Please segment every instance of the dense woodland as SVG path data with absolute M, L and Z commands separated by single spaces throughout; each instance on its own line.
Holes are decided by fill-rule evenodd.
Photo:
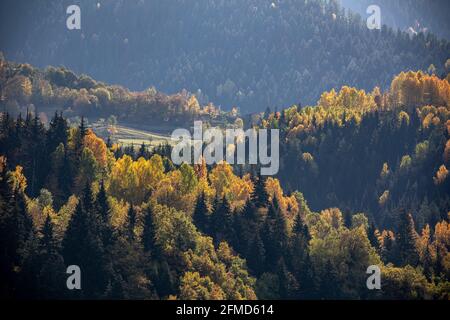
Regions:
M 175 166 L 170 159 L 170 147 L 164 146 L 155 149 L 123 150 L 118 146 L 107 144 L 87 128 L 84 119 L 78 127 L 69 125 L 61 113 L 55 113 L 48 126 L 44 126 L 38 116 L 29 112 L 17 117 L 2 113 L 0 131 L 0 196 L 1 296 L 11 298 L 124 299 L 448 299 L 450 290 L 450 270 L 449 177 L 449 108 L 450 86 L 447 81 L 418 71 L 399 74 L 392 82 L 390 92 L 382 93 L 377 88 L 370 94 L 346 86 L 339 92 L 324 92 L 316 107 L 301 108 L 295 106 L 276 113 L 266 112 L 261 126 L 282 128 L 282 162 L 279 180 L 260 176 L 256 168 L 237 169 L 224 162 L 209 168 L 204 164 Z M 66 265 L 78 264 L 82 271 L 83 290 L 68 291 L 65 287 Z M 382 290 L 368 290 L 366 286 L 368 265 L 380 265 L 382 270 Z
M 73 1 L 34 0 L 7 0 L 0 3 L 0 48 L 11 62 L 0 53 L 0 298 L 14 299 L 450 299 L 450 287 L 450 42 L 419 31 L 415 36 L 383 26 L 381 30 L 368 30 L 362 17 L 340 8 L 337 1 L 307 0 L 262 1 L 258 0 L 76 1 L 82 11 L 82 30 L 70 31 L 65 28 L 65 10 Z M 171 145 L 124 147 L 96 136 L 88 121 L 114 116 L 121 122 L 146 126 L 191 127 L 194 120 L 203 120 L 207 126 L 280 129 L 280 172 L 274 177 L 263 177 L 258 166 L 189 164 L 175 165 L 171 160 Z M 400 19 L 387 24 L 404 30 L 413 19 L 448 40 L 444 21 L 447 6 L 437 0 L 423 13 L 424 0 L 410 0 L 406 10 L 396 1 L 380 1 L 381 6 Z M 82 290 L 68 290 L 66 267 L 78 264 L 82 273 Z M 366 269 L 373 264 L 381 268 L 381 290 L 368 290 Z
M 0 48 L 10 60 L 32 64 L 44 69 L 48 65 L 63 65 L 79 74 L 85 73 L 98 80 L 109 83 L 118 83 L 134 90 L 144 91 L 152 85 L 164 92 L 172 94 L 184 89 L 197 95 L 202 106 L 211 101 L 229 111 L 234 104 L 241 108 L 243 114 L 297 103 L 314 104 L 322 92 L 348 85 L 371 91 L 374 86 L 387 89 L 393 76 L 407 70 L 425 70 L 433 64 L 437 74 L 441 75 L 450 49 L 449 41 L 439 39 L 432 34 L 419 34 L 412 38 L 407 34 L 383 26 L 382 30 L 367 30 L 365 19 L 353 14 L 348 14 L 334 1 L 287 0 L 283 1 L 240 0 L 110 1 L 77 0 L 82 16 L 82 30 L 69 31 L 66 27 L 66 9 L 73 1 L 35 0 L 7 0 L 0 3 Z M 432 10 L 436 23 L 447 20 L 448 10 Z M 425 1 L 413 0 L 414 8 Z M 396 11 L 407 12 L 411 6 L 407 6 Z M 432 7 L 442 8 L 440 4 Z
M 392 226 L 400 210 L 407 210 L 412 213 L 419 228 L 442 219 L 450 209 L 448 170 L 450 163 L 450 131 L 449 97 L 450 87 L 448 81 L 420 72 L 407 72 L 394 77 L 389 93 L 382 93 L 377 89 L 370 93 L 344 86 L 339 92 L 324 92 L 316 107 L 299 108 L 294 106 L 276 114 L 272 113 L 263 121 L 265 126 L 280 128 L 282 137 L 279 179 L 286 190 L 301 190 L 313 209 L 318 210 L 336 206 L 347 212 L 366 212 L 378 225 Z

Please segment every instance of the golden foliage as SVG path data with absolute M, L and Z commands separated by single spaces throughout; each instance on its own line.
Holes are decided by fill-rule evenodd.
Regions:
M 131 157 L 125 155 L 114 163 L 110 176 L 108 192 L 119 199 L 123 199 L 134 204 L 140 204 L 146 201 L 152 191 L 156 190 L 162 182 L 164 177 L 164 168 L 162 158 L 158 155 L 154 155 L 151 159 L 147 160 L 143 158 L 133 161 Z
M 433 180 L 436 185 L 442 184 L 446 179 L 448 176 L 449 172 L 445 165 L 441 165 L 437 172 L 436 173 L 435 177 L 433 177 Z
M 372 109 L 376 107 L 374 95 L 370 94 L 366 94 L 365 90 L 357 90 L 356 88 L 345 86 L 344 85 L 338 93 L 333 89 L 329 92 L 324 92 L 321 96 L 319 100 L 318 105 L 326 109 L 342 107 L 349 109 Z M 379 92 L 375 91 L 374 92 L 379 96 Z
M 269 177 L 266 182 L 266 190 L 269 196 L 269 200 L 272 201 L 275 196 L 278 201 L 279 205 L 282 211 L 286 216 L 293 219 L 299 210 L 297 201 L 294 195 L 288 196 L 283 196 L 283 190 L 278 179 L 273 178 Z
M 84 138 L 84 146 L 92 151 L 96 160 L 99 165 L 103 168 L 106 166 L 107 162 L 107 147 L 104 141 L 100 138 L 96 136 L 94 132 L 90 129 L 89 128 Z
M 242 177 L 242 179 L 234 175 L 232 167 L 226 162 L 222 162 L 217 164 L 215 168 L 210 171 L 209 178 L 212 187 L 215 191 L 217 196 L 221 198 L 225 195 L 229 200 L 231 204 L 232 208 L 239 207 L 243 205 L 248 198 L 252 191 L 253 187 L 249 176 Z
M 24 174 L 23 173 L 23 167 L 19 166 L 16 166 L 15 170 L 10 173 L 9 181 L 12 183 L 12 186 L 14 190 L 19 190 L 20 192 L 24 192 L 27 186 L 27 180 Z
M 390 94 L 391 99 L 395 106 L 412 106 L 414 107 L 422 105 L 431 104 L 437 106 L 450 106 L 450 84 L 446 81 L 441 79 L 434 75 L 429 75 L 422 72 L 410 72 L 403 72 L 394 78 L 391 84 Z

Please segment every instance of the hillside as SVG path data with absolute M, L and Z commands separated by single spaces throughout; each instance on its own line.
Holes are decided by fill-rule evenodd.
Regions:
M 315 107 L 309 107 L 300 110 L 295 106 L 269 116 L 263 121 L 266 126 L 281 129 L 281 159 L 279 177 L 282 184 L 287 190 L 301 190 L 313 210 L 322 210 L 329 207 L 338 207 L 347 212 L 365 212 L 377 225 L 390 226 L 394 224 L 399 214 L 404 210 L 412 213 L 419 228 L 445 217 L 450 210 L 448 169 L 450 165 L 450 86 L 448 81 L 418 72 L 407 72 L 394 77 L 388 92 L 382 93 L 377 90 L 368 93 L 354 88 L 344 87 L 339 91 L 325 92 Z
M 387 25 L 395 29 L 406 30 L 410 28 L 416 32 L 430 32 L 444 39 L 450 39 L 450 23 L 448 17 L 450 13 L 450 3 L 445 0 L 379 0 L 375 2 L 370 0 L 339 0 L 340 4 L 345 8 L 350 9 L 364 17 L 368 16 L 366 12 L 369 5 L 376 4 L 380 7 L 382 18 L 382 23 Z
M 67 118 L 77 118 L 84 117 L 91 120 L 104 119 L 114 116 L 117 120 L 142 126 L 156 126 L 170 132 L 177 125 L 191 125 L 193 119 L 200 119 L 222 121 L 229 120 L 234 122 L 236 115 L 223 113 L 211 103 L 201 106 L 196 96 L 184 91 L 171 95 L 164 94 L 153 87 L 139 92 L 132 91 L 122 86 L 110 85 L 97 81 L 84 74 L 78 75 L 63 67 L 49 67 L 44 70 L 36 68 L 28 64 L 22 64 L 6 61 L 0 51 L 0 107 L 2 112 L 7 112 L 12 115 L 25 114 L 30 111 L 38 114 L 44 119 L 48 119 L 56 112 L 63 112 Z
M 268 113 L 262 121 L 262 126 L 281 129 L 281 170 L 278 178 L 261 176 L 256 167 L 234 168 L 225 162 L 207 167 L 206 163 L 174 165 L 167 148 L 133 150 L 115 145 L 108 146 L 81 122 L 77 127 L 70 127 L 65 119 L 57 112 L 47 127 L 32 113 L 14 118 L 2 112 L 0 122 L 0 207 L 1 297 L 27 299 L 222 299 L 448 299 L 450 271 L 449 176 L 450 126 L 450 85 L 448 81 L 418 72 L 407 72 L 394 77 L 389 92 L 374 91 L 370 93 L 347 87 L 338 92 L 324 92 L 317 106 L 300 109 L 296 106 L 274 113 Z M 65 290 L 65 264 L 78 264 L 87 283 L 79 291 Z M 366 267 L 377 265 L 383 273 L 383 287 L 379 290 L 366 290 Z M 136 130 L 122 129 L 129 134 Z
M 42 68 L 48 65 L 63 65 L 79 74 L 85 73 L 100 81 L 120 84 L 133 90 L 142 91 L 152 86 L 171 95 L 184 89 L 196 94 L 202 106 L 211 101 L 227 110 L 236 104 L 243 114 L 297 103 L 314 104 L 322 92 L 348 85 L 370 90 L 376 86 L 386 89 L 394 75 L 407 70 L 426 70 L 433 63 L 439 75 L 444 71 L 443 65 L 449 57 L 450 47 L 448 42 L 438 40 L 432 35 L 409 38 L 408 34 L 395 32 L 387 28 L 377 31 L 368 30 L 364 21 L 353 15 L 347 17 L 334 1 L 319 1 L 291 0 L 270 2 L 254 0 L 244 1 L 183 0 L 167 1 L 78 1 L 82 14 L 82 30 L 69 31 L 65 27 L 65 9 L 71 1 L 40 1 L 9 0 L 1 2 L 0 48 L 10 60 L 29 63 Z

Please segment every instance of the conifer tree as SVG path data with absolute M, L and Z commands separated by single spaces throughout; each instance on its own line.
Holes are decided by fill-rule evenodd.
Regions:
M 39 267 L 40 267 L 38 283 L 39 296 L 48 299 L 55 299 L 63 297 L 66 290 L 65 285 L 65 278 L 66 278 L 64 262 L 62 257 L 59 252 L 59 246 L 58 242 L 55 238 L 53 228 L 53 224 L 49 215 L 47 215 L 44 225 L 41 231 L 42 235 L 39 241 Z
M 138 158 L 142 157 L 144 158 L 148 158 L 148 153 L 147 148 L 144 142 L 143 141 L 138 152 L 137 157 Z
M 251 252 L 250 247 L 254 238 L 255 233 L 259 233 L 260 223 L 260 217 L 256 208 L 251 199 L 248 199 L 241 213 L 235 217 L 235 228 L 237 235 L 238 245 L 236 249 L 245 256 L 248 256 L 248 253 Z
M 282 256 L 277 263 L 277 273 L 279 284 L 279 294 L 282 299 L 288 299 L 292 298 L 298 289 L 298 285 L 296 279 L 288 269 Z
M 103 245 L 106 249 L 114 243 L 115 239 L 115 235 L 114 230 L 111 224 L 110 210 L 105 187 L 103 179 L 100 184 L 100 188 L 96 198 L 95 203 L 96 212 L 100 220 L 100 224 L 101 228 Z
M 411 215 L 405 211 L 402 211 L 399 217 L 400 218 L 396 240 L 396 244 L 398 249 L 399 256 L 401 265 L 407 265 L 416 266 L 418 262 L 418 253 L 416 244 L 418 236 L 415 230 L 414 223 L 413 219 Z
M 208 209 L 206 201 L 205 193 L 203 192 L 202 192 L 197 199 L 197 201 L 193 214 L 193 221 L 194 223 L 200 231 L 206 234 L 208 234 L 209 230 L 209 216 Z
M 153 207 L 149 206 L 146 211 L 144 217 L 144 223 L 142 237 L 142 242 L 143 248 L 145 253 L 151 252 L 152 254 L 156 254 L 157 252 L 155 242 L 155 230 L 154 219 L 153 215 L 152 208 Z
M 217 244 L 223 241 L 227 241 L 230 243 L 234 243 L 234 223 L 233 214 L 231 210 L 229 202 L 225 195 L 224 195 L 220 204 L 218 208 L 214 213 L 212 217 L 212 226 L 215 243 Z
M 51 121 L 49 125 L 49 129 L 47 131 L 46 136 L 47 152 L 50 153 L 54 152 L 57 147 L 61 142 L 66 148 L 68 137 L 68 128 L 67 121 L 63 117 L 61 113 L 55 112 L 54 116 Z
M 269 197 L 266 190 L 265 184 L 265 180 L 261 174 L 259 172 L 258 177 L 254 183 L 254 190 L 252 195 L 252 199 L 255 206 L 258 207 L 267 207 L 267 206 L 269 202 Z
M 263 242 L 258 232 L 257 231 L 249 247 L 250 248 L 247 256 L 247 260 L 249 267 L 258 278 L 265 270 L 266 268 L 265 250 Z
M 328 260 L 325 265 L 325 269 L 323 271 L 319 280 L 319 290 L 318 294 L 321 299 L 339 299 L 341 295 L 342 286 L 336 270 L 330 260 Z
M 262 231 L 263 232 L 262 237 L 266 251 L 266 258 L 269 265 L 271 261 L 278 261 L 281 257 L 286 248 L 288 235 L 287 232 L 287 227 L 285 219 L 279 207 L 276 197 L 275 196 L 269 208 L 268 212 Z M 275 267 L 273 263 L 271 267 Z
M 109 274 L 106 269 L 105 254 L 101 237 L 99 222 L 99 218 L 96 218 L 95 209 L 93 201 L 93 197 L 88 186 L 83 193 L 83 197 L 79 202 L 72 216 L 63 239 L 63 254 L 65 265 L 78 265 L 82 273 L 82 289 L 80 293 L 74 293 L 77 297 L 88 298 L 97 298 L 103 295 L 107 287 Z

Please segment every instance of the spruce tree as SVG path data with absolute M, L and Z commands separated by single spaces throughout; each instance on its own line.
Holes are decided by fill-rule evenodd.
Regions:
M 100 189 L 97 195 L 95 202 L 96 213 L 100 219 L 100 221 L 102 236 L 103 245 L 105 249 L 110 246 L 111 246 L 114 241 L 115 236 L 113 226 L 111 225 L 110 208 L 107 197 L 104 181 L 102 180 L 100 184 Z
M 341 295 L 342 286 L 338 277 L 337 271 L 329 259 L 325 264 L 325 268 L 323 271 L 319 280 L 319 290 L 318 294 L 321 299 L 340 299 Z
M 197 201 L 193 214 L 193 221 L 194 223 L 200 231 L 206 234 L 208 234 L 209 230 L 209 216 L 208 209 L 206 201 L 206 197 L 204 192 L 202 192 L 197 199 Z
M 249 247 L 249 252 L 247 256 L 248 267 L 252 270 L 255 276 L 259 277 L 266 269 L 266 265 L 265 250 L 263 242 L 258 232 L 257 231 Z
M 102 218 L 104 223 L 109 223 L 110 221 L 110 214 L 109 210 L 110 210 L 107 198 L 106 190 L 105 187 L 103 179 L 100 183 L 100 187 L 96 200 L 96 206 L 99 213 Z
M 269 202 L 269 198 L 265 185 L 265 180 L 261 174 L 259 172 L 258 177 L 254 183 L 254 190 L 252 195 L 252 199 L 255 206 L 259 208 L 263 207 L 267 207 L 267 206 Z
M 42 235 L 39 241 L 39 266 L 40 268 L 38 282 L 39 297 L 46 299 L 55 299 L 63 297 L 66 290 L 65 283 L 66 275 L 65 270 L 64 261 L 59 252 L 59 246 L 58 242 L 55 238 L 53 228 L 53 224 L 49 215 L 47 215 L 44 225 L 41 231 Z
M 234 234 L 234 223 L 233 214 L 231 210 L 229 202 L 225 195 L 224 195 L 218 209 L 214 213 L 212 217 L 213 238 L 214 238 L 216 245 L 222 241 L 227 241 L 230 243 L 235 243 Z
M 144 142 L 143 141 L 138 152 L 137 157 L 138 158 L 142 157 L 144 158 L 148 158 L 148 153 L 147 148 Z
M 293 297 L 296 292 L 298 288 L 298 284 L 295 278 L 292 274 L 288 269 L 282 256 L 277 263 L 277 273 L 279 284 L 279 293 L 281 299 L 289 299 Z
M 413 219 L 411 215 L 405 211 L 400 213 L 399 220 L 400 218 L 396 240 L 401 265 L 403 266 L 408 264 L 414 267 L 418 265 L 417 264 L 419 259 L 416 243 L 418 236 L 415 230 L 414 223 Z
M 309 243 L 311 236 L 307 226 L 300 214 L 298 214 L 295 219 L 289 246 L 289 265 L 291 270 L 298 283 L 297 293 L 296 291 L 294 297 L 301 298 L 311 297 L 312 292 L 314 291 L 313 284 L 313 272 L 309 254 Z
M 286 248 L 288 240 L 287 227 L 286 222 L 284 216 L 279 207 L 276 197 L 275 196 L 269 208 L 267 216 L 262 230 L 263 234 L 262 237 L 266 251 L 266 257 L 268 265 L 275 267 L 275 262 L 277 262 L 281 257 Z
M 94 205 L 92 201 L 93 195 L 87 191 L 91 189 L 87 187 L 84 192 L 84 196 L 79 202 L 72 216 L 66 231 L 63 241 L 63 256 L 66 265 L 79 265 L 82 275 L 82 288 L 81 292 L 73 292 L 75 296 L 81 298 L 98 298 L 103 295 L 107 287 L 109 274 L 107 271 L 107 263 L 101 237 L 99 220 L 96 216 Z
M 67 146 L 68 136 L 68 125 L 66 120 L 62 116 L 62 114 L 58 114 L 58 112 L 56 112 L 50 123 L 46 135 L 46 147 L 49 154 L 55 151 L 55 150 L 61 142 L 65 146 Z
M 144 217 L 144 223 L 142 237 L 142 243 L 144 251 L 144 252 L 148 253 L 150 252 L 153 254 L 157 254 L 155 239 L 156 236 L 155 231 L 154 218 L 151 205 L 146 210 Z
M 235 229 L 238 236 L 237 238 L 239 244 L 236 249 L 245 256 L 248 256 L 248 253 L 251 252 L 250 247 L 252 242 L 254 238 L 255 233 L 258 233 L 260 228 L 260 215 L 258 214 L 258 210 L 251 199 L 248 199 L 241 213 L 235 217 L 236 225 Z

